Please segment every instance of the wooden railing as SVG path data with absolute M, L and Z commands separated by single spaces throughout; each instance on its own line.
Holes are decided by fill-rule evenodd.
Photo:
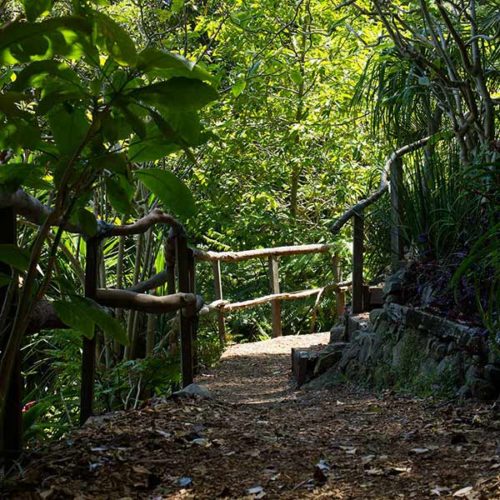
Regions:
M 179 311 L 182 384 L 186 386 L 192 383 L 194 375 L 194 355 L 193 344 L 196 334 L 197 298 L 195 292 L 195 276 L 193 252 L 187 245 L 187 237 L 183 226 L 171 216 L 159 210 L 153 210 L 150 214 L 130 225 L 118 226 L 108 225 L 94 237 L 87 240 L 85 279 L 85 296 L 92 299 L 102 306 L 158 314 Z M 126 290 L 97 288 L 100 255 L 102 243 L 108 237 L 125 237 L 146 232 L 156 224 L 165 224 L 171 227 L 166 249 L 166 270 Z M 84 423 L 91 414 L 94 397 L 95 364 L 96 356 L 96 335 L 91 339 L 84 338 L 83 343 L 81 391 L 80 410 L 80 422 Z M 167 296 L 148 295 L 143 293 L 158 287 L 167 282 Z M 175 267 L 177 267 L 178 285 L 178 293 L 175 289 Z
M 281 302 L 285 300 L 296 300 L 313 296 L 319 296 L 326 290 L 335 289 L 337 296 L 342 295 L 346 292 L 339 283 L 328 284 L 321 288 L 316 288 L 298 291 L 280 292 L 279 265 L 279 259 L 284 256 L 292 256 L 308 254 L 327 253 L 331 251 L 331 245 L 325 244 L 309 244 L 311 245 L 289 246 L 233 252 L 218 252 L 195 250 L 194 254 L 195 260 L 212 262 L 213 269 L 215 294 L 216 300 L 204 306 L 201 312 L 205 313 L 215 311 L 218 316 L 218 328 L 221 341 L 225 341 L 226 337 L 224 317 L 227 313 L 242 309 L 254 307 L 266 303 L 271 303 L 272 334 L 277 337 L 282 335 L 281 312 Z M 222 284 L 221 262 L 239 262 L 251 259 L 267 259 L 268 263 L 268 269 L 270 294 L 238 302 L 231 302 L 224 299 Z M 339 275 L 338 268 L 338 258 L 334 256 L 331 263 L 336 267 L 334 274 L 337 279 Z M 337 300 L 338 305 L 344 303 L 343 298 Z
M 85 295 L 103 306 L 159 314 L 179 310 L 181 348 L 182 382 L 184 386 L 192 382 L 196 363 L 193 345 L 196 338 L 197 313 L 215 311 L 218 315 L 219 336 L 225 340 L 224 314 L 229 312 L 270 302 L 272 306 L 272 329 L 274 337 L 281 335 L 281 301 L 299 299 L 316 295 L 317 301 L 326 290 L 335 290 L 337 314 L 343 314 L 346 286 L 352 285 L 352 313 L 358 313 L 366 308 L 369 289 L 363 280 L 364 236 L 364 210 L 380 198 L 389 188 L 388 178 L 390 177 L 391 209 L 391 258 L 393 269 L 397 269 L 403 256 L 401 233 L 401 211 L 399 194 L 401 183 L 402 156 L 427 145 L 430 136 L 391 153 L 383 170 L 379 189 L 346 211 L 330 229 L 335 236 L 348 221 L 353 219 L 353 250 L 352 283 L 340 283 L 338 272 L 338 258 L 333 256 L 332 264 L 335 270 L 336 282 L 320 288 L 290 292 L 280 292 L 279 257 L 331 252 L 331 245 L 307 245 L 222 253 L 189 249 L 184 228 L 174 218 L 158 209 L 133 224 L 121 226 L 111 225 L 98 221 L 99 234 L 87 240 L 85 283 Z M 103 240 L 110 237 L 122 237 L 143 233 L 156 224 L 165 224 L 171 227 L 166 247 L 166 270 L 126 290 L 102 289 L 97 288 L 98 263 Z M 221 263 L 242 261 L 254 258 L 268 258 L 270 294 L 261 297 L 233 303 L 224 299 L 222 286 Z M 0 234 L 0 243 L 16 244 L 16 213 L 39 226 L 50 215 L 50 209 L 20 190 L 6 198 L 0 198 L 0 210 L 7 225 Z M 7 409 L 2 426 L 10 431 L 4 437 L 4 447 L 12 452 L 11 458 L 20 451 L 22 432 L 21 397 L 22 393 L 21 356 L 20 350 L 16 356 L 6 401 Z M 96 335 L 91 339 L 84 339 L 82 362 L 81 401 L 80 422 L 84 422 L 92 413 L 96 356 Z M 214 276 L 216 300 L 202 308 L 204 302 L 195 293 L 195 260 L 212 262 Z M 40 309 L 44 317 L 37 322 L 39 330 L 64 326 L 46 300 Z M 168 295 L 160 297 L 143 293 L 166 283 Z M 8 302 L 7 287 L 0 287 L 0 307 Z M 66 223 L 63 230 L 84 234 L 80 228 Z M 10 267 L 0 262 L 0 269 L 9 275 Z M 176 290 L 176 273 L 178 277 L 178 290 Z

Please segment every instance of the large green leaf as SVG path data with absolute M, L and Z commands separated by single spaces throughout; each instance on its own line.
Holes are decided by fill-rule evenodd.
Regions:
M 56 144 L 61 154 L 70 156 L 77 150 L 84 140 L 89 128 L 89 124 L 86 118 L 84 110 L 70 105 L 59 106 L 48 114 L 49 124 Z
M 94 214 L 88 210 L 83 208 L 78 211 L 78 221 L 85 234 L 89 236 L 94 236 L 97 232 L 98 227 L 96 218 Z
M 86 311 L 80 307 L 81 306 L 73 301 L 69 302 L 63 301 L 54 301 L 53 306 L 62 322 L 71 328 L 79 332 L 89 339 L 92 339 L 95 333 L 95 322 L 90 319 L 86 313 Z
M 153 48 L 147 48 L 138 54 L 137 68 L 147 73 L 153 72 L 154 76 L 160 76 L 164 78 L 170 78 L 176 76 L 180 76 L 202 80 L 213 81 L 213 78 L 211 74 L 194 63 L 186 59 L 179 55 Z
M 25 271 L 29 268 L 30 258 L 29 253 L 25 250 L 13 244 L 0 244 L 0 261 L 19 271 Z
M 94 12 L 95 24 L 97 35 L 97 43 L 102 48 L 119 64 L 133 66 L 137 60 L 137 54 L 134 42 L 123 28 L 117 23 L 107 16 L 99 12 Z
M 44 88 L 47 77 L 51 77 L 56 79 L 67 85 L 71 89 L 77 89 L 81 90 L 81 78 L 65 63 L 53 60 L 35 61 L 26 66 L 22 71 L 18 73 L 15 81 L 11 87 L 15 90 L 23 90 L 29 87 Z
M 88 305 L 87 313 L 89 316 L 103 332 L 106 335 L 123 345 L 128 345 L 129 343 L 126 332 L 119 321 L 105 312 L 104 309 L 94 302 L 89 299 L 78 298 L 82 305 L 84 300 Z
M 139 162 L 153 161 L 164 157 L 174 152 L 179 151 L 180 147 L 178 143 L 179 141 L 173 129 L 167 130 L 166 129 L 160 130 L 156 123 L 151 122 L 146 125 L 146 133 L 145 137 L 134 136 L 131 141 L 128 153 L 130 161 Z
M 114 175 L 116 176 L 106 178 L 106 192 L 112 207 L 120 213 L 123 214 L 131 213 L 133 211 L 132 200 L 134 192 L 133 187 L 124 175 Z
M 23 119 L 15 118 L 5 123 L 0 128 L 0 150 L 6 150 L 10 149 L 16 151 L 20 148 L 32 149 L 36 149 L 41 141 L 40 130 Z
M 211 86 L 204 82 L 184 77 L 176 77 L 164 82 L 156 83 L 133 91 L 129 94 L 134 97 L 149 104 L 165 106 L 172 109 L 190 111 L 199 109 L 218 98 L 216 90 Z
M 180 216 L 188 217 L 194 215 L 196 211 L 194 199 L 191 192 L 187 186 L 171 172 L 163 170 L 151 168 L 152 169 L 144 169 L 136 171 L 136 175 L 139 179 L 152 193 L 156 195 L 165 207 L 173 211 Z
M 75 330 L 80 332 L 89 339 L 93 338 L 96 324 L 102 330 L 104 334 L 124 345 L 128 344 L 127 336 L 125 331 L 118 320 L 107 314 L 104 309 L 91 299 L 78 296 L 72 296 L 69 301 L 54 301 L 54 308 L 63 322 Z
M 31 164 L 8 163 L 4 165 L 0 165 L 0 188 L 5 192 L 14 192 L 21 186 L 45 189 L 49 188 L 51 186 L 43 180 L 44 171 L 41 168 Z
M 36 23 L 14 22 L 0 31 L 0 64 L 8 65 L 37 60 L 50 59 L 58 55 L 71 59 L 78 59 L 84 55 L 96 52 L 90 43 L 90 36 L 92 32 L 92 25 L 84 18 L 73 16 L 62 16 Z

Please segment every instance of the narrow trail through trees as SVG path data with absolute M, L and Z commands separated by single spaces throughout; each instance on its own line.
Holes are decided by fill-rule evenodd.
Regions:
M 289 379 L 291 346 L 301 348 L 327 343 L 327 333 L 301 336 L 287 336 L 266 341 L 229 347 L 216 369 L 199 377 L 197 382 L 211 390 L 214 399 L 153 400 L 141 409 L 91 418 L 84 426 L 65 439 L 31 455 L 11 498 L 186 498 L 430 498 L 435 497 L 500 498 L 500 462 L 499 449 L 500 409 L 495 405 L 470 402 L 463 405 L 363 391 L 343 385 L 328 391 L 294 391 Z

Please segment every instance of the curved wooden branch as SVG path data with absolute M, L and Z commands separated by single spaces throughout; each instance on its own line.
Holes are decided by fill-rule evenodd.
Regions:
M 156 274 L 150 278 L 126 289 L 128 291 L 139 293 L 143 293 L 161 286 L 167 282 L 170 274 L 168 269 Z
M 97 289 L 95 299 L 100 305 L 106 306 L 112 308 L 130 309 L 143 312 L 158 314 L 175 311 L 197 303 L 197 299 L 194 294 L 184 293 L 180 293 L 164 296 L 160 296 L 148 295 L 127 290 L 105 289 Z
M 154 209 L 152 212 L 131 224 L 121 225 L 109 225 L 103 230 L 102 235 L 104 237 L 117 236 L 125 236 L 144 233 L 151 227 L 157 224 L 166 224 L 172 226 L 179 234 L 184 234 L 184 229 L 181 223 L 177 221 L 174 217 L 164 212 L 160 209 Z
M 196 259 L 202 261 L 214 261 L 235 262 L 255 258 L 263 258 L 271 256 L 276 256 L 295 255 L 311 253 L 324 253 L 329 251 L 332 245 L 324 244 L 311 244 L 309 245 L 287 246 L 263 249 L 249 250 L 237 252 L 221 252 L 205 251 L 197 249 L 193 250 Z
M 98 230 L 98 235 L 102 237 L 115 236 L 124 236 L 146 232 L 150 227 L 156 224 L 167 224 L 174 228 L 177 233 L 184 234 L 184 229 L 181 223 L 172 216 L 159 209 L 155 209 L 151 213 L 131 224 L 123 225 L 113 225 L 101 220 L 97 220 Z M 12 206 L 17 212 L 27 220 L 37 225 L 42 225 L 53 212 L 52 208 L 42 203 L 36 198 L 20 189 L 13 193 L 0 194 L 0 208 Z M 51 226 L 62 226 L 64 230 L 72 233 L 76 233 L 88 236 L 80 225 L 67 222 L 63 223 L 61 220 L 57 219 L 52 222 Z
M 16 211 L 19 214 L 29 221 L 37 225 L 41 226 L 53 211 L 50 207 L 42 203 L 37 199 L 31 196 L 21 189 L 20 189 L 12 193 L 0 194 L 0 208 L 13 207 Z M 63 227 L 66 231 L 76 233 L 84 234 L 84 232 L 80 226 L 66 222 Z M 56 226 L 60 226 L 63 221 L 57 220 L 51 225 Z
M 387 191 L 389 186 L 388 181 L 388 176 L 391 166 L 396 160 L 409 153 L 419 149 L 425 146 L 433 136 L 428 136 L 413 143 L 406 145 L 392 153 L 387 160 L 381 175 L 380 185 L 379 189 L 366 198 L 361 200 L 356 204 L 350 208 L 340 217 L 336 221 L 331 227 L 330 230 L 333 234 L 337 234 L 340 230 L 354 215 L 359 214 L 367 207 L 375 202 Z

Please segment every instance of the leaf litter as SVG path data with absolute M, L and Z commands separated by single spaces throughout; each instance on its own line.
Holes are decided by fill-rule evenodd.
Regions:
M 327 334 L 283 337 L 256 343 L 230 346 L 215 369 L 196 380 L 212 392 L 214 400 L 180 399 L 176 401 L 154 399 L 139 409 L 93 418 L 65 439 L 29 453 L 18 477 L 8 484 L 8 498 L 86 499 L 145 498 L 149 499 L 278 498 L 314 499 L 331 498 L 387 499 L 398 498 L 452 498 L 489 499 L 500 498 L 499 411 L 495 405 L 473 402 L 444 404 L 427 399 L 399 396 L 390 391 L 375 393 L 344 384 L 327 391 L 294 390 L 289 378 L 290 347 L 306 348 L 329 341 Z

